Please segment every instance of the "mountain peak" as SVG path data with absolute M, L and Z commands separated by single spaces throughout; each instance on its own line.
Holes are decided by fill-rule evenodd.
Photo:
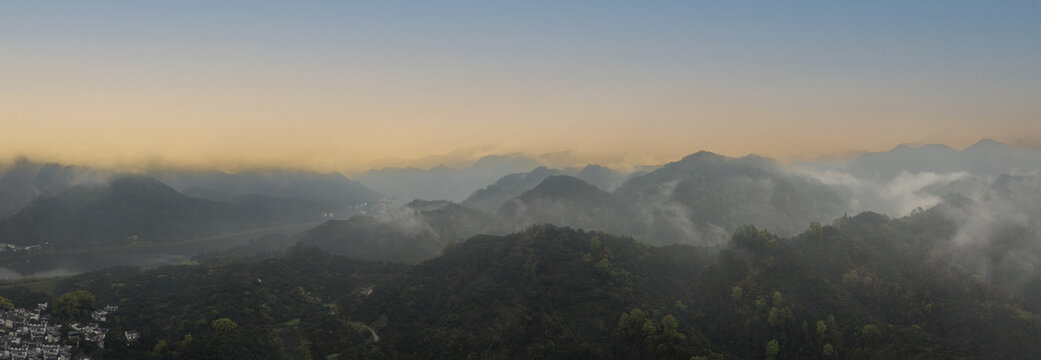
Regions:
M 129 175 L 119 177 L 113 180 L 110 185 L 113 193 L 120 194 L 151 194 L 176 197 L 180 197 L 184 196 L 169 186 L 149 176 L 137 175 Z
M 570 198 L 600 198 L 608 195 L 605 191 L 576 177 L 565 175 L 554 175 L 545 179 L 538 185 L 534 188 L 522 194 L 523 198 L 539 197 Z
M 907 144 L 901 144 L 888 151 L 891 152 L 897 152 L 908 151 L 913 150 L 913 148 Z
M 696 161 L 700 160 L 715 159 L 721 159 L 725 156 L 714 153 L 710 151 L 703 150 L 686 156 L 680 160 L 675 163 L 682 163 Z
M 963 151 L 972 151 L 992 149 L 1003 149 L 1008 147 L 1005 144 L 989 138 L 984 138 L 972 145 L 964 149 Z

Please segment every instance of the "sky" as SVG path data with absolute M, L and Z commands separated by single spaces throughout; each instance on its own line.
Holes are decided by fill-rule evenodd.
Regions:
M 0 159 L 23 156 L 41 160 L 109 167 L 162 166 L 234 170 L 270 167 L 356 172 L 371 168 L 463 161 L 487 154 L 527 153 L 575 164 L 594 163 L 621 166 L 671 161 L 703 149 L 735 157 L 751 153 L 788 160 L 886 150 L 902 143 L 942 143 L 960 149 L 984 137 L 1015 144 L 1041 146 L 1041 1 L 653 1 L 292 1 L 0 1 Z

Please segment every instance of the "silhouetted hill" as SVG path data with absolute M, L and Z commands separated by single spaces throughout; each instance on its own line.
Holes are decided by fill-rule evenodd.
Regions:
M 467 167 L 458 169 L 445 166 L 438 166 L 427 170 L 412 167 L 406 168 L 388 168 L 371 170 L 361 174 L 356 177 L 367 185 L 385 195 L 408 201 L 414 199 L 442 199 L 454 201 L 462 201 L 476 189 L 480 189 L 508 174 L 527 172 L 539 166 L 537 162 L 520 155 L 492 155 L 483 157 Z
M 68 166 L 52 163 L 36 163 L 24 158 L 19 158 L 6 168 L 0 169 L 0 220 L 4 219 L 22 209 L 38 196 L 54 194 L 77 185 L 103 183 L 109 177 L 107 173 L 83 167 Z
M 613 195 L 575 177 L 564 175 L 555 175 L 547 178 L 534 188 L 503 204 L 496 214 L 507 231 L 513 231 L 534 224 L 549 223 L 595 229 L 604 229 L 615 221 L 618 208 Z
M 719 243 L 722 237 L 742 225 L 754 224 L 784 235 L 794 234 L 812 221 L 825 221 L 840 215 L 848 208 L 848 197 L 838 189 L 821 183 L 815 179 L 786 171 L 772 160 L 754 156 L 731 158 L 707 152 L 699 152 L 644 175 L 631 178 L 614 192 L 618 202 L 624 205 L 629 218 L 635 220 L 627 233 L 655 243 L 667 242 L 687 242 L 706 244 Z
M 357 215 L 347 220 L 336 220 L 327 222 L 305 233 L 300 241 L 301 245 L 317 247 L 335 254 L 363 260 L 389 261 L 403 263 L 414 263 L 437 256 L 446 244 L 461 241 L 477 234 L 490 226 L 493 222 L 491 215 L 448 202 L 413 201 L 409 206 L 393 210 L 389 213 L 376 216 Z
M 510 199 L 520 195 L 525 192 L 532 189 L 548 177 L 555 175 L 570 175 L 607 191 L 613 190 L 625 180 L 629 174 L 597 165 L 589 165 L 580 169 L 570 168 L 562 170 L 539 167 L 527 173 L 510 174 L 500 179 L 495 183 L 484 188 L 476 191 L 463 201 L 461 205 L 489 212 L 494 212 Z
M 550 176 L 560 174 L 559 170 L 543 167 L 539 167 L 527 173 L 520 173 L 507 175 L 485 188 L 477 190 L 461 203 L 462 205 L 487 212 L 494 212 L 510 199 L 517 196 L 533 188 Z
M 695 244 L 718 244 L 725 241 L 731 231 L 745 224 L 755 224 L 782 234 L 793 235 L 812 221 L 826 221 L 842 214 L 848 209 L 849 196 L 837 188 L 823 184 L 813 178 L 784 170 L 774 161 L 754 156 L 731 158 L 707 152 L 700 152 L 646 174 L 632 177 L 611 194 L 574 177 L 557 175 L 549 177 L 533 189 L 505 203 L 497 213 L 503 229 L 512 231 L 534 223 L 550 223 L 605 231 L 634 236 L 642 241 L 654 244 L 686 243 Z
M 612 202 L 609 193 L 595 186 L 573 176 L 561 175 L 555 175 L 547 178 L 541 182 L 533 189 L 525 192 L 519 197 L 523 200 L 528 201 L 543 199 L 563 200 L 570 201 L 578 205 L 597 206 L 609 205 Z
M 132 235 L 143 241 L 184 240 L 279 222 L 277 216 L 269 211 L 248 206 L 237 206 L 184 196 L 168 186 L 150 177 L 124 175 L 105 185 L 84 185 L 65 190 L 54 195 L 41 197 L 14 215 L 0 223 L 0 242 L 30 245 L 47 242 L 55 246 L 63 247 L 126 242 Z
M 624 182 L 630 174 L 595 164 L 584 166 L 574 176 L 600 188 L 606 191 L 613 191 Z

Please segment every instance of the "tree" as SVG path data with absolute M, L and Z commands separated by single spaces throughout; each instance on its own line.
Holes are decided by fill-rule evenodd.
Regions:
M 0 309 L 10 310 L 14 310 L 14 305 L 9 299 L 2 297 L 0 297 Z
M 87 291 L 83 290 L 77 290 L 64 294 L 52 301 L 51 312 L 60 319 L 67 320 L 75 319 L 85 317 L 93 307 L 96 301 L 94 295 Z
M 743 289 L 739 286 L 733 286 L 731 290 L 731 295 L 733 300 L 738 301 L 743 297 Z
M 780 291 L 775 291 L 772 295 L 772 302 L 773 306 L 777 307 L 781 307 L 784 303 L 784 299 Z
M 805 233 L 808 239 L 813 240 L 821 240 L 823 237 L 823 229 L 821 223 L 814 221 L 810 223 L 808 230 Z
M 221 319 L 214 320 L 211 325 L 215 332 L 222 334 L 230 333 L 238 328 L 238 324 L 228 318 L 219 318 Z
M 681 341 L 686 340 L 686 336 L 678 331 L 679 323 L 677 319 L 671 314 L 667 314 L 662 318 L 661 322 L 663 333 L 669 340 L 676 339 Z
M 833 358 L 837 355 L 834 348 L 830 343 L 826 343 L 822 348 L 822 352 L 825 357 Z
M 869 324 L 862 327 L 859 335 L 857 339 L 858 345 L 866 347 L 871 347 L 878 344 L 881 341 L 882 335 L 877 327 Z
M 767 342 L 766 347 L 766 360 L 774 360 L 779 353 L 779 345 L 778 340 L 774 339 Z
M 163 339 L 160 339 L 153 348 L 152 354 L 157 357 L 161 356 L 169 352 L 169 347 L 167 341 Z

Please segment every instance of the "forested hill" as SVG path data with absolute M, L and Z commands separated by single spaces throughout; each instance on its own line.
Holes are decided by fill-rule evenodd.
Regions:
M 933 209 L 895 220 L 872 212 L 838 219 L 831 225 L 812 225 L 800 235 L 783 239 L 750 226 L 740 228 L 725 247 L 708 248 L 679 245 L 652 247 L 624 237 L 545 225 L 506 236 L 479 236 L 447 248 L 441 256 L 410 267 L 355 261 L 297 245 L 285 257 L 254 262 L 223 262 L 140 271 L 119 268 L 64 279 L 53 295 L 82 288 L 96 294 L 99 304 L 116 303 L 123 308 L 107 326 L 115 330 L 134 329 L 142 334 L 141 340 L 127 347 L 115 336 L 102 354 L 108 358 L 225 358 L 539 358 L 804 359 L 953 358 L 1033 359 L 1041 352 L 1041 303 L 1037 286 L 1039 264 L 1022 264 L 1023 259 L 1037 258 L 1035 248 L 999 243 L 981 253 L 950 242 L 956 227 Z M 9 287 L 2 292 L 19 302 L 39 300 L 21 290 Z M 236 323 L 236 329 L 211 326 L 223 317 Z M 1003 250 L 1029 254 L 1005 259 L 992 255 Z M 1002 273 L 1016 268 L 1018 277 Z

